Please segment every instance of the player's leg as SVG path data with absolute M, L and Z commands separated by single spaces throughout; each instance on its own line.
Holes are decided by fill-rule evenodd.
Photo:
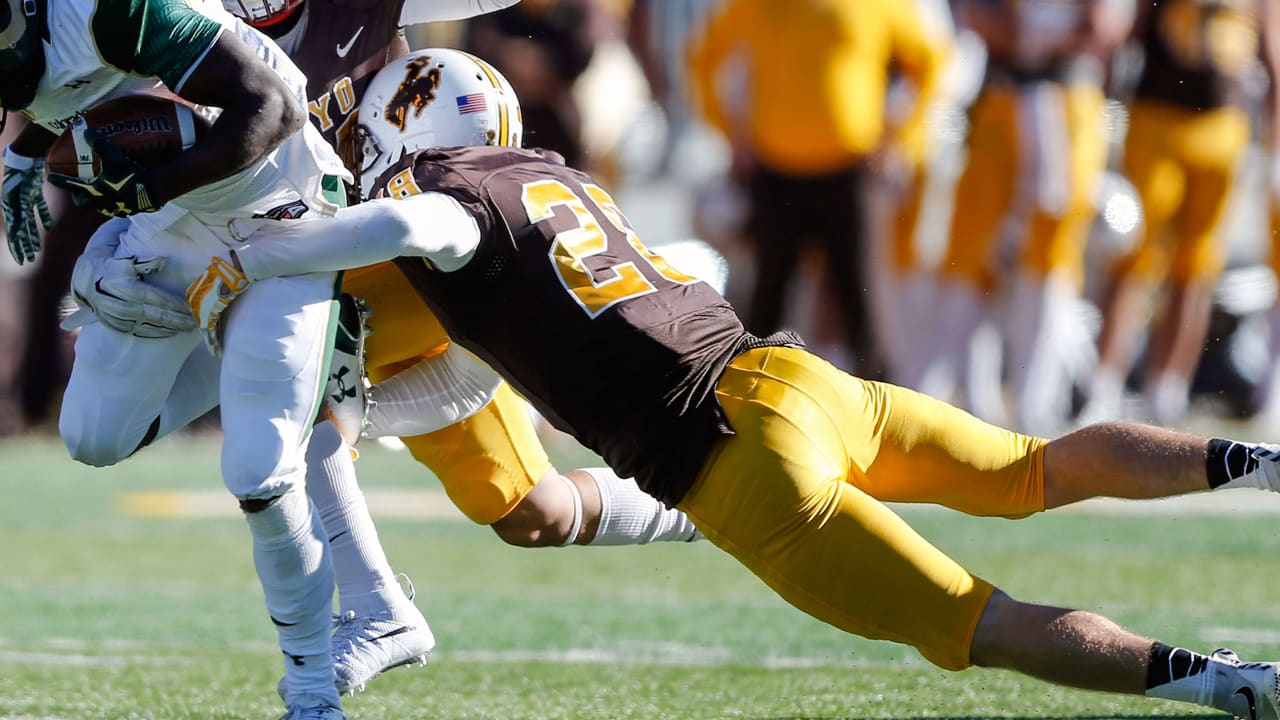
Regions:
M 1190 656 L 1209 670 L 1190 676 L 1181 667 L 1165 674 L 1174 653 L 1186 653 L 1137 636 L 1094 614 L 1018 603 L 964 569 L 924 539 L 886 507 L 845 480 L 869 471 L 879 462 L 877 442 L 885 416 L 896 411 L 880 386 L 845 375 L 806 352 L 785 348 L 767 348 L 746 352 L 730 364 L 717 388 L 717 396 L 737 434 L 718 444 L 681 504 L 713 543 L 729 552 L 795 606 L 836 627 L 871 638 L 910 643 L 939 667 L 957 670 L 976 664 L 1007 668 L 1055 682 L 1091 689 L 1143 694 L 1248 712 L 1236 690 L 1245 687 L 1275 717 L 1277 706 L 1275 665 L 1238 666 L 1225 657 Z M 1042 445 L 1028 439 L 1023 466 L 1033 465 Z M 919 472 L 939 472 L 946 467 L 924 454 Z M 862 591 L 874 581 L 876 593 Z
M 1258 719 L 1280 717 L 1276 663 L 1242 663 L 1230 650 L 1219 650 L 1207 655 L 1184 648 L 1170 646 L 1124 629 L 1112 620 L 1092 612 L 1020 602 L 997 590 L 991 597 L 975 630 L 970 656 L 974 665 L 1010 669 L 1061 685 L 1179 701 L 1222 710 L 1242 718 Z
M 865 391 L 877 407 L 892 408 L 883 414 L 881 428 L 874 441 L 875 457 L 862 473 L 855 473 L 849 481 L 881 501 L 938 503 L 973 515 L 1019 517 L 1094 497 L 1152 499 L 1220 488 L 1249 487 L 1280 490 L 1280 472 L 1274 447 L 1201 437 L 1137 423 L 1108 422 L 1089 426 L 1049 442 L 990 425 L 934 398 L 897 386 L 874 383 Z
M 950 390 L 936 380 L 968 367 L 967 357 L 973 337 L 987 316 L 984 296 L 992 283 L 991 263 L 998 230 L 1012 202 L 1019 160 L 1017 144 L 1009 141 L 1019 133 L 1015 94 L 1006 86 L 990 86 L 984 89 L 970 112 L 971 126 L 966 164 L 955 188 L 952 220 L 947 244 L 941 264 L 930 321 L 918 335 L 917 352 L 907 358 L 896 374 L 905 385 L 938 395 L 948 395 Z M 1002 399 L 988 396 L 970 398 L 970 402 L 997 413 Z
M 1216 111 L 1189 119 L 1182 130 L 1179 148 L 1186 169 L 1187 189 L 1174 229 L 1173 258 L 1170 274 L 1171 289 L 1168 304 L 1152 335 L 1144 394 L 1153 418 L 1164 425 L 1183 420 L 1189 400 L 1190 382 L 1201 356 L 1212 304 L 1212 292 L 1225 260 L 1225 248 L 1217 230 L 1232 191 L 1240 160 L 1248 140 L 1248 120 L 1241 111 L 1231 108 Z
M 331 640 L 337 691 L 342 694 L 363 690 L 368 679 L 388 669 L 409 664 L 424 665 L 436 642 L 428 622 L 413 602 L 413 586 L 403 589 L 384 552 L 363 493 L 358 485 L 352 449 L 330 423 L 323 422 L 314 427 L 306 453 L 306 489 L 327 534 L 340 602 L 339 625 Z
M 224 483 L 240 502 L 253 538 L 253 554 L 269 613 L 284 653 L 286 706 L 341 706 L 335 689 L 330 637 L 334 578 L 324 526 L 305 492 L 305 452 L 312 425 L 319 408 L 336 318 L 334 274 L 272 278 L 251 285 L 236 301 L 224 320 L 221 402 L 224 438 L 222 464 Z
M 1099 365 L 1090 384 L 1088 403 L 1079 416 L 1083 422 L 1094 422 L 1119 418 L 1126 379 L 1141 346 L 1147 320 L 1149 296 L 1162 279 L 1168 262 L 1164 239 L 1164 231 L 1180 206 L 1186 191 L 1186 179 L 1182 167 L 1171 154 L 1172 139 L 1181 119 L 1166 108 L 1136 101 L 1131 108 L 1131 122 L 1125 145 L 1124 168 L 1141 201 L 1144 218 L 1135 249 L 1106 270 L 1107 276 L 1100 306 L 1103 322 L 1098 341 Z
M 162 339 L 145 339 L 121 334 L 95 321 L 83 326 L 75 345 L 75 357 L 59 418 L 59 431 L 73 459 L 94 466 L 109 466 L 129 456 L 142 447 L 199 417 L 217 405 L 218 363 L 203 347 L 195 332 Z
M 656 541 L 689 541 L 700 537 L 687 518 L 640 491 L 633 480 L 619 477 L 608 468 L 594 468 L 561 474 L 552 465 L 536 433 L 527 404 L 504 382 L 489 403 L 466 419 L 430 434 L 402 438 L 416 459 L 435 472 L 455 505 L 474 522 L 490 525 L 506 543 L 527 547 L 639 544 Z M 396 377 L 422 370 L 417 364 Z

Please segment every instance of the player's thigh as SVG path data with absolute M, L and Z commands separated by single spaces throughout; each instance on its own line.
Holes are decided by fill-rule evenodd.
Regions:
M 366 367 L 373 381 L 378 382 L 395 373 L 387 373 L 382 370 L 405 361 L 416 359 L 448 342 L 448 338 L 442 326 L 401 272 L 390 262 L 346 272 L 343 282 L 343 291 L 359 298 L 363 298 L 371 311 L 369 324 L 373 331 L 365 342 Z
M 1213 282 L 1221 272 L 1225 259 L 1225 247 L 1218 231 L 1228 203 L 1232 196 L 1241 161 L 1249 139 L 1248 118 L 1235 108 L 1224 108 L 1190 120 L 1184 151 L 1186 158 L 1187 193 L 1173 230 L 1174 246 L 1171 276 L 1176 283 Z
M 492 524 L 508 514 L 553 466 L 537 435 L 527 404 L 504 382 L 489 403 L 474 415 L 458 423 L 429 434 L 402 439 L 416 459 L 437 475 L 453 503 L 470 519 L 479 524 Z
M 918 502 L 939 504 L 974 515 L 1017 517 L 1044 510 L 1043 448 L 1048 441 L 989 424 L 952 405 L 913 390 L 883 383 L 863 381 L 872 411 L 879 420 L 878 431 L 870 441 L 876 452 L 874 460 L 850 480 L 874 497 L 890 502 Z
M 336 322 L 336 274 L 328 273 L 270 278 L 255 283 L 235 301 L 225 321 L 221 381 L 221 405 L 223 433 L 223 475 L 228 487 L 237 497 L 269 497 L 303 476 L 305 445 L 319 408 L 331 353 Z
M 79 461 L 95 465 L 109 465 L 126 457 L 137 448 L 163 410 L 181 369 L 200 341 L 194 332 L 163 339 L 144 339 L 122 334 L 93 321 L 83 327 L 75 343 L 75 355 L 59 418 L 59 430 L 72 456 Z
M 716 391 L 735 434 L 717 445 L 690 491 L 679 505 L 713 543 L 730 553 L 795 606 L 850 633 L 911 644 L 940 666 L 957 669 L 967 666 L 969 643 L 991 588 L 926 541 L 887 507 L 846 481 L 857 465 L 846 449 L 845 437 L 854 432 L 873 437 L 877 419 L 867 413 L 855 428 L 841 427 L 870 406 L 858 383 L 815 357 L 793 349 L 769 348 L 748 352 L 733 361 Z

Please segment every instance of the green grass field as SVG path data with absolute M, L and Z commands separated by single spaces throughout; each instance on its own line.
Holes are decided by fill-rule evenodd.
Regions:
M 952 675 L 934 668 L 908 648 L 846 636 L 789 608 L 729 558 L 708 544 L 526 550 L 505 547 L 487 530 L 450 517 L 427 519 L 386 515 L 379 526 L 392 563 L 412 577 L 439 643 L 428 667 L 391 671 L 345 705 L 355 719 L 739 718 L 780 720 L 866 718 L 1084 718 L 1213 716 L 1176 704 L 1057 689 L 1005 673 L 972 670 Z M 165 441 L 122 466 L 101 471 L 75 465 L 54 440 L 26 438 L 0 445 L 0 717 L 36 720 L 103 718 L 273 719 L 282 711 L 273 690 L 282 666 L 251 563 L 248 532 L 218 480 L 216 439 Z M 1100 610 L 1141 632 L 1204 650 L 1227 644 L 1248 658 L 1280 657 L 1280 612 L 1275 603 L 1280 566 L 1280 515 L 1252 513 L 1261 495 L 1242 492 L 1239 503 L 1210 514 L 1179 512 L 1145 516 L 1069 513 L 1014 522 L 917 509 L 903 512 L 927 537 L 1016 596 Z M 408 489 L 423 506 L 439 505 L 438 485 L 404 455 L 369 446 L 357 466 L 378 516 L 378 496 Z M 167 490 L 197 493 L 210 516 L 160 517 L 130 515 L 132 493 Z M 583 459 L 558 453 L 567 465 Z

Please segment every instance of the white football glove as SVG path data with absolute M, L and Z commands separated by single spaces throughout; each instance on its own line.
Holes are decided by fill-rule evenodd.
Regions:
M 0 206 L 3 210 L 9 250 L 13 258 L 19 265 L 33 261 L 41 247 L 41 239 L 37 222 L 47 230 L 53 226 L 53 220 L 43 194 L 44 159 L 31 158 L 14 153 L 11 149 L 6 147 L 4 154 L 3 186 L 0 192 Z
M 169 337 L 196 329 L 196 322 L 183 298 L 176 293 L 146 282 L 145 278 L 161 270 L 166 263 L 166 258 L 108 257 L 87 253 L 77 260 L 72 279 L 73 293 L 83 308 L 87 308 L 106 326 L 119 332 L 141 338 L 156 339 Z M 63 327 L 73 327 L 81 323 L 85 316 L 80 312 L 68 318 Z
M 214 256 L 205 271 L 188 286 L 185 296 L 190 310 L 194 316 L 210 352 L 217 358 L 221 352 L 220 322 L 223 314 L 235 298 L 248 289 L 250 284 L 233 250 L 228 257 Z

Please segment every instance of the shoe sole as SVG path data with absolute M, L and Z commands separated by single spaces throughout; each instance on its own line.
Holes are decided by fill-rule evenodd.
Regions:
M 407 668 L 418 667 L 423 667 L 427 665 L 431 652 L 429 651 L 418 656 L 412 657 L 398 663 L 385 667 L 380 671 L 372 675 L 363 682 L 354 686 L 348 686 L 345 690 L 340 685 L 336 687 L 341 696 L 352 697 L 358 693 L 365 691 L 368 683 L 382 675 L 388 671 L 403 667 Z

